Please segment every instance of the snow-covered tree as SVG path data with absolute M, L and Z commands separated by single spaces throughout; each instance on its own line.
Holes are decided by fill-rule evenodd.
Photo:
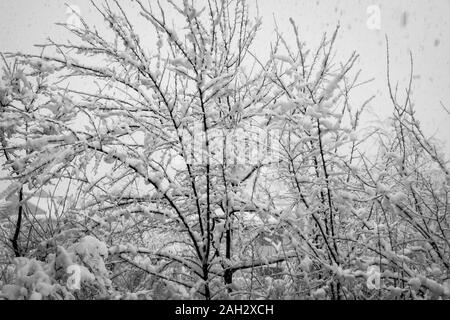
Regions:
M 40 54 L 4 53 L 0 92 L 0 129 L 2 148 L 2 180 L 9 185 L 0 198 L 2 275 L 0 279 L 1 297 L 8 299 L 166 299 L 279 298 L 283 299 L 434 298 L 449 298 L 448 166 L 432 140 L 425 136 L 415 116 L 410 84 L 402 103 L 387 78 L 394 110 L 390 127 L 361 128 L 361 114 L 373 98 L 357 106 L 351 92 L 368 84 L 354 68 L 359 57 L 354 53 L 342 64 L 335 59 L 337 28 L 330 37 L 324 36 L 316 50 L 308 50 L 295 23 L 292 19 L 293 44 L 277 31 L 266 62 L 251 49 L 262 19 L 252 17 L 245 0 L 168 1 L 164 4 L 135 1 L 125 6 L 117 0 L 92 5 L 105 20 L 105 26 L 91 26 L 80 16 L 80 25 L 63 25 L 73 37 L 66 43 L 47 42 Z

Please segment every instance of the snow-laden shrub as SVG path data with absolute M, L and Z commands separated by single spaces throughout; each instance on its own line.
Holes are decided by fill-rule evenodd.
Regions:
M 111 288 L 111 281 L 109 278 L 109 273 L 105 266 L 105 260 L 108 256 L 108 251 L 105 244 L 92 236 L 85 236 L 78 242 L 68 247 L 67 249 L 61 246 L 56 246 L 56 252 L 48 255 L 46 261 L 39 261 L 34 258 L 20 257 L 14 259 L 14 277 L 12 282 L 1 287 L 1 297 L 5 299 L 29 299 L 33 300 L 50 299 L 83 299 L 107 297 L 112 293 Z

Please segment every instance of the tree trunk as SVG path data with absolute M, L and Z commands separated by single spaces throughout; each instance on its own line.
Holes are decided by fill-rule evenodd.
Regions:
M 233 274 L 232 270 L 228 269 L 226 269 L 224 273 L 224 282 L 227 287 L 228 292 L 231 292 L 232 290 L 230 286 L 232 284 L 232 280 Z M 226 257 L 228 260 L 231 259 L 231 231 L 229 228 L 226 232 Z

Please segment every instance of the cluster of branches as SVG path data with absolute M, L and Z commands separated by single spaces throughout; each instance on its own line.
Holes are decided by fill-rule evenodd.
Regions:
M 67 290 L 79 292 L 74 297 L 127 297 L 142 294 L 154 298 L 171 297 L 217 299 L 222 298 L 372 298 L 376 297 L 435 298 L 450 296 L 449 268 L 448 171 L 446 162 L 433 142 L 425 136 L 414 113 L 410 82 L 403 101 L 391 84 L 388 50 L 387 83 L 394 110 L 390 128 L 360 129 L 361 115 L 373 97 L 356 107 L 350 93 L 367 83 L 354 68 L 358 57 L 355 52 L 343 63 L 335 62 L 336 29 L 330 37 L 325 34 L 316 50 L 307 50 L 294 20 L 290 20 L 295 41 L 291 46 L 277 29 L 268 60 L 264 61 L 251 49 L 262 19 L 252 19 L 245 0 L 207 0 L 201 10 L 187 0 L 152 7 L 136 0 L 130 13 L 117 1 L 105 2 L 102 8 L 91 2 L 108 25 L 103 34 L 80 17 L 82 28 L 62 24 L 76 38 L 71 42 L 41 44 L 41 54 L 9 53 L 2 55 L 4 64 L 0 92 L 0 128 L 3 180 L 11 185 L 2 193 L 0 208 L 3 269 L 3 297 L 68 297 Z M 81 289 L 66 284 L 67 277 L 57 276 L 56 266 L 71 260 L 87 269 Z M 46 286 L 37 284 L 44 278 L 30 277 L 40 264 L 47 264 Z M 256 128 L 260 134 L 247 136 L 236 146 L 236 132 L 250 132 Z M 141 36 L 134 21 L 153 27 Z M 249 148 L 255 152 L 240 158 L 239 151 Z M 16 256 L 16 274 L 8 268 Z M 35 263 L 24 274 L 24 261 Z M 182 23 L 178 25 L 171 21 L 172 14 Z M 192 149 L 197 143 L 201 152 Z

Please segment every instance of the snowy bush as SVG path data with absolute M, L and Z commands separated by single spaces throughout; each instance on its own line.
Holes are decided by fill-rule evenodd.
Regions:
M 34 258 L 18 257 L 13 259 L 15 268 L 13 280 L 8 284 L 3 285 L 1 292 L 2 297 L 8 299 L 28 299 L 32 300 L 51 299 L 89 299 L 105 297 L 111 295 L 110 286 L 109 273 L 105 267 L 104 259 L 109 255 L 105 244 L 91 236 L 86 236 L 66 250 L 61 246 L 57 246 L 55 252 L 49 255 L 45 261 L 39 261 Z

